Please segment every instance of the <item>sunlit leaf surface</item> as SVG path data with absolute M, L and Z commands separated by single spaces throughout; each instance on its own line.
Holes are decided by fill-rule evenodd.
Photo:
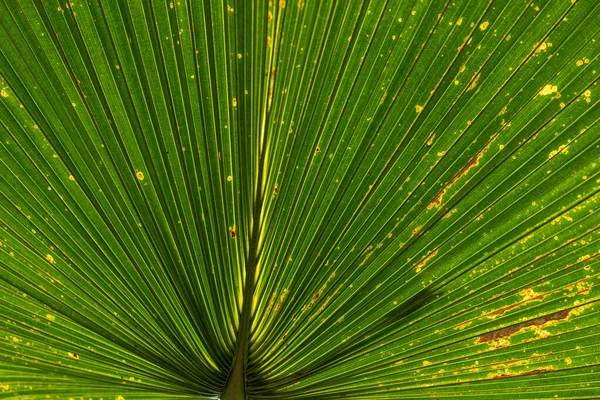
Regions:
M 186 1 L 110 0 L 105 1 L 1 0 L 0 17 L 0 399 L 217 399 L 235 380 L 251 399 L 419 398 L 600 398 L 600 211 L 600 108 L 599 104 L 600 4 L 594 0 L 487 1 L 329 0 L 190 0 Z M 232 372 L 237 360 L 245 364 L 245 378 Z

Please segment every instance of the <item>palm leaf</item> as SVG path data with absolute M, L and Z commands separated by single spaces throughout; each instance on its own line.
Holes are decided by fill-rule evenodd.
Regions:
M 600 5 L 592 0 L 498 1 L 215 1 L 3 1 L 0 7 L 0 399 L 117 399 L 252 398 L 258 399 L 409 398 L 594 398 L 600 396 L 598 310 L 600 149 L 597 64 L 600 53 Z

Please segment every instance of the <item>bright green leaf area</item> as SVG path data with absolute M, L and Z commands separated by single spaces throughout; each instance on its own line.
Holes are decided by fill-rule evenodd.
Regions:
M 597 0 L 185 0 L 18 0 L 0 0 L 0 399 L 130 400 L 205 399 L 446 399 L 580 399 L 600 397 L 600 4 Z

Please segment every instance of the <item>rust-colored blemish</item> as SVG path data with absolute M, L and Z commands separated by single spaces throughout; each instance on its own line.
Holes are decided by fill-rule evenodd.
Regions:
M 493 318 L 500 315 L 504 315 L 506 312 L 529 303 L 533 301 L 541 301 L 547 296 L 543 295 L 537 295 L 537 296 L 526 298 L 526 300 L 504 307 L 501 308 L 485 315 L 486 317 Z
M 481 335 L 478 339 L 477 343 L 487 343 L 506 337 L 511 336 L 525 328 L 533 326 L 542 326 L 551 321 L 557 321 L 566 319 L 568 317 L 571 310 L 567 309 L 544 316 L 520 323 L 504 328 Z
M 473 157 L 455 176 L 434 198 L 429 204 L 426 208 L 430 209 L 434 207 L 439 207 L 443 196 L 450 187 L 455 183 L 462 177 L 468 173 L 471 169 L 479 165 L 479 162 L 485 151 L 489 147 L 489 143 L 488 145 Z
M 519 376 L 532 375 L 544 373 L 549 372 L 554 370 L 553 366 L 546 367 L 538 368 L 537 369 L 526 371 L 521 371 L 515 372 L 507 370 L 503 373 L 496 374 L 492 373 L 488 374 L 488 378 L 494 379 L 498 379 Z
M 467 91 L 469 91 L 475 88 L 480 77 L 480 73 L 478 71 L 473 77 L 471 82 L 467 89 Z
M 426 144 L 428 145 L 426 146 L 431 146 L 433 143 L 435 136 L 435 132 L 431 132 L 431 133 L 428 138 Z
M 417 273 L 419 273 L 424 265 L 432 258 L 438 254 L 438 250 L 436 250 L 432 252 L 431 251 L 425 256 L 422 259 L 419 263 L 415 264 L 415 268 Z

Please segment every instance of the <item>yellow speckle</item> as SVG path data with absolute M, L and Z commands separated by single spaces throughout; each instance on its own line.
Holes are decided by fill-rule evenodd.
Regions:
M 233 98 L 232 102 L 233 106 L 233 107 L 237 107 L 237 102 L 236 98 Z
M 227 181 L 232 181 L 232 179 L 233 179 L 231 175 L 230 174 L 227 178 Z
M 567 357 L 566 359 L 565 357 L 565 362 L 569 365 L 571 365 L 572 362 L 571 358 Z
M 412 16 L 416 15 L 416 11 L 414 9 L 412 12 L 411 10 L 411 15 L 414 15 Z
M 16 343 L 20 342 L 20 341 L 17 337 L 13 337 L 12 340 L 12 341 Z
M 117 395 L 116 400 L 124 400 L 126 399 L 122 396 L 118 396 Z
M 9 95 L 7 91 L 4 88 L 0 90 L 0 95 L 5 98 L 9 97 Z
M 174 3 L 172 2 L 170 2 L 169 6 L 171 9 L 174 8 Z
M 499 150 L 502 150 L 505 146 L 501 144 L 499 146 Z
M 138 180 L 142 180 L 144 179 L 144 175 L 143 172 L 140 171 L 136 173 L 136 176 Z
M 564 145 L 560 145 L 557 150 L 554 150 L 550 152 L 548 157 L 549 159 L 553 157 L 559 153 L 562 154 L 566 154 L 568 153 L 568 149 L 567 148 L 568 144 L 562 144 Z
M 243 57 L 241 53 L 238 53 L 237 56 L 238 59 L 241 59 Z
M 460 18 L 456 21 L 456 25 L 460 25 L 459 26 L 462 24 L 463 20 L 462 16 L 461 18 Z
M 586 90 L 583 94 L 587 103 L 591 102 L 591 90 L 587 89 L 589 90 Z
M 79 355 L 75 353 L 71 352 L 68 352 L 68 356 L 72 358 L 77 360 L 78 358 L 79 360 Z
M 46 314 L 46 318 L 51 321 L 55 321 L 55 316 L 54 316 L 50 314 Z
M 69 178 L 69 180 L 74 181 L 75 181 L 75 179 L 73 175 L 70 175 Z
M 545 52 L 547 49 L 548 48 L 552 46 L 552 43 L 548 42 L 544 42 L 537 46 L 537 48 L 535 50 L 536 53 L 541 52 Z
M 431 362 L 427 361 L 423 361 L 423 366 L 428 366 L 432 364 Z
M 279 5 L 281 8 L 285 8 L 286 4 L 287 3 L 283 0 L 281 0 L 279 1 Z
M 467 89 L 467 91 L 469 91 L 475 88 L 480 77 L 480 73 L 478 71 L 473 78 L 470 84 Z
M 431 146 L 434 140 L 435 136 L 435 132 L 432 132 L 429 137 L 426 143 L 429 146 Z
M 47 254 L 45 258 L 46 260 L 47 261 L 52 264 L 53 262 L 54 264 L 54 259 L 52 255 L 48 254 Z
M 227 6 L 228 12 L 232 13 L 234 12 L 234 8 L 228 5 Z
M 481 23 L 479 27 L 482 31 L 486 30 L 489 25 L 489 22 L 486 21 L 486 22 Z
M 557 86 L 554 86 L 549 84 L 545 86 L 540 90 L 539 95 L 543 95 L 542 96 L 551 94 L 557 92 L 558 89 Z
M 577 60 L 576 63 L 577 66 L 581 66 L 585 63 L 581 60 Z
M 423 109 L 423 107 L 419 105 L 416 105 L 415 108 L 417 113 L 420 113 Z

